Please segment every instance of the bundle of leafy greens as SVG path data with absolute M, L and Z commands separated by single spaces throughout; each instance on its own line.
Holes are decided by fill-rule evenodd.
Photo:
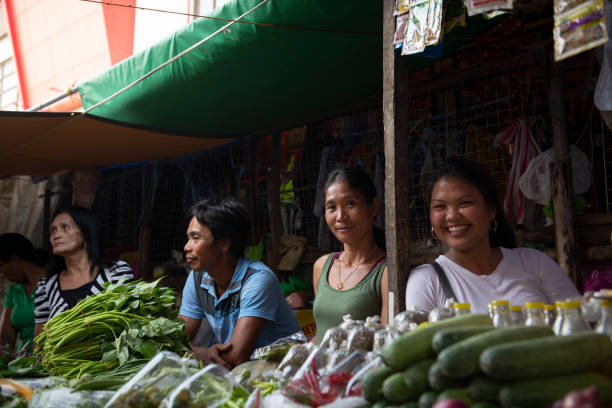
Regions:
M 0 347 L 0 378 L 31 377 L 44 377 L 48 375 L 41 365 L 38 357 L 33 356 L 29 356 L 27 352 L 28 344 L 26 343 L 19 351 L 15 352 L 7 345 Z
M 112 371 L 119 374 L 114 379 L 121 378 L 121 369 L 125 366 L 126 376 L 135 371 L 134 360 L 141 360 L 142 364 L 162 350 L 171 350 L 178 353 L 189 351 L 188 340 L 183 321 L 177 318 L 177 311 L 175 307 L 175 295 L 173 289 L 158 286 L 159 280 L 150 283 L 139 281 L 127 284 L 123 282 L 108 284 L 103 292 L 83 299 L 74 308 L 56 315 L 47 322 L 43 331 L 35 340 L 36 346 L 35 353 L 42 357 L 42 366 L 52 375 L 56 375 L 69 379 L 79 378 L 86 374 L 94 376 Z

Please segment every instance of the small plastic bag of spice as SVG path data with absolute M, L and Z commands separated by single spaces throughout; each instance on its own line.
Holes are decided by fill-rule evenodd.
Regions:
M 296 381 L 301 379 L 307 373 L 311 371 L 316 373 L 323 372 L 328 363 L 331 359 L 331 357 L 336 351 L 321 347 L 315 345 L 308 357 L 300 367 L 293 377 L 292 376 L 292 381 Z
M 555 15 L 555 26 L 553 32 L 554 41 L 555 61 L 559 61 L 590 49 L 597 47 L 606 43 L 608 39 L 608 35 L 606 27 L 604 5 L 603 0 L 592 0 L 586 2 L 563 13 Z
M 209 408 L 215 408 L 220 406 L 226 402 L 232 395 L 233 383 L 230 373 L 227 369 L 216 364 L 209 364 L 204 368 L 191 376 L 174 389 L 162 402 L 159 406 L 161 408 L 188 408 L 196 406 L 201 406 Z
M 157 407 L 166 396 L 180 384 L 197 371 L 197 361 L 183 358 L 174 353 L 166 351 L 162 351 L 156 355 L 124 385 L 122 386 L 105 406 L 105 408 L 136 408 L 144 406 L 153 406 Z
M 348 334 L 347 341 L 347 345 L 346 349 L 349 353 L 359 349 L 361 350 L 370 351 L 372 350 L 374 332 L 364 325 L 362 326 L 358 326 L 351 329 Z
M 455 315 L 453 304 L 455 303 L 454 299 L 447 299 L 444 306 L 434 308 L 429 312 L 428 319 L 429 322 L 436 322 L 456 316 Z
M 316 347 L 313 343 L 307 343 L 303 344 L 299 344 L 292 347 L 287 353 L 276 369 L 275 377 L 280 378 L 288 378 L 294 375 L 297 371 L 307 359 L 312 349 Z
M 393 324 L 393 328 L 401 332 L 406 332 L 411 330 L 416 327 L 420 324 L 427 321 L 428 317 L 428 313 L 414 305 L 410 305 L 406 310 L 398 314 L 394 317 Z
M 339 349 L 343 347 L 343 343 L 347 340 L 348 334 L 346 330 L 339 326 L 337 326 L 327 330 L 320 344 L 321 347 L 327 348 L 335 350 Z

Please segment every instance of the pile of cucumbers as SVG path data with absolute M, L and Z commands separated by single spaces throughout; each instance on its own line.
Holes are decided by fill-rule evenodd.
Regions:
M 488 315 L 470 314 L 433 323 L 404 334 L 382 348 L 383 364 L 366 373 L 362 380 L 362 393 L 364 398 L 377 408 L 396 406 L 407 408 L 430 408 L 438 401 L 448 398 L 460 399 L 473 408 L 508 407 L 533 408 L 548 407 L 570 391 L 594 385 L 598 387 L 600 403 L 604 406 L 612 406 L 612 379 L 603 367 L 612 365 L 612 342 L 609 336 L 588 331 L 566 336 L 556 336 L 547 326 L 494 328 Z

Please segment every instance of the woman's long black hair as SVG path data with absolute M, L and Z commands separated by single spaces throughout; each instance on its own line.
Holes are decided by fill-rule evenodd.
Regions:
M 35 249 L 31 241 L 24 236 L 18 233 L 7 233 L 0 235 L 0 261 L 9 263 L 11 256 L 15 256 L 24 261 L 28 262 L 44 268 L 47 258 L 47 252 L 44 250 L 39 250 Z
M 482 163 L 463 157 L 453 157 L 441 162 L 434 171 L 428 191 L 428 202 L 431 203 L 431 195 L 434 185 L 441 179 L 447 177 L 458 177 L 475 186 L 483 196 L 489 208 L 496 210 L 496 220 L 490 228 L 489 241 L 492 248 L 499 247 L 512 248 L 516 248 L 516 238 L 514 232 L 507 219 L 493 180 L 488 169 Z
M 323 188 L 324 193 L 335 181 L 345 181 L 351 189 L 358 191 L 371 206 L 374 202 L 374 199 L 378 196 L 375 186 L 368 174 L 360 167 L 350 166 L 352 167 L 340 167 L 332 171 L 328 176 Z M 374 224 L 373 228 L 374 240 L 378 247 L 385 251 L 386 251 L 386 242 L 384 229 Z
M 81 232 L 90 263 L 90 273 L 92 277 L 96 266 L 104 267 L 106 263 L 101 252 L 98 231 L 98 226 L 96 217 L 92 211 L 86 208 L 77 206 L 57 210 L 52 218 L 53 220 L 60 214 L 69 214 Z M 61 256 L 53 255 L 47 268 L 47 272 L 48 276 L 52 276 L 66 269 L 65 259 Z

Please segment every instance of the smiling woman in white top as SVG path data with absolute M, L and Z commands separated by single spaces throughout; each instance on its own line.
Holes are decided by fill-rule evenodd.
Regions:
M 448 251 L 436 259 L 442 274 L 442 281 L 432 264 L 424 264 L 411 271 L 406 289 L 406 305 L 415 305 L 428 311 L 444 304 L 447 297 L 442 282 L 445 276 L 457 301 L 471 304 L 471 312 L 486 313 L 488 303 L 496 299 L 507 299 L 513 304 L 523 304 L 529 301 L 541 301 L 548 303 L 580 295 L 569 278 L 553 260 L 542 252 L 528 248 L 516 248 L 515 237 L 505 216 L 492 179 L 485 167 L 478 162 L 464 158 L 453 158 L 442 164 L 435 174 L 429 196 L 431 229 L 432 236 L 448 246 Z

